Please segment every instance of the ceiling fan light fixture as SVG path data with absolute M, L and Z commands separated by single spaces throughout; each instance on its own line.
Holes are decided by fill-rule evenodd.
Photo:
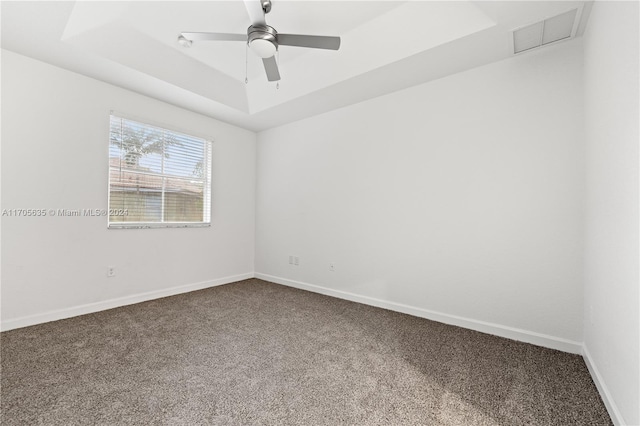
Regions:
M 277 34 L 276 30 L 269 26 L 254 25 L 248 28 L 248 45 L 255 54 L 264 59 L 272 57 L 276 52 L 278 48 L 277 38 Z
M 257 39 L 250 42 L 249 46 L 253 52 L 257 55 L 262 58 L 269 58 L 273 56 L 276 52 L 277 48 L 271 41 L 263 39 Z

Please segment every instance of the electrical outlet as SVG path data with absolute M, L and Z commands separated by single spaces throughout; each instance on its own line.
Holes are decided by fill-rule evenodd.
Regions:
M 115 267 L 113 266 L 108 266 L 107 271 L 107 277 L 114 277 L 116 274 Z
M 335 272 L 335 265 L 333 262 L 329 264 L 329 269 L 331 272 Z

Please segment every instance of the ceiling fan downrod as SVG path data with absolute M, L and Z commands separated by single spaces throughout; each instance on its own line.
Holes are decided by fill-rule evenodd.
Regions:
M 261 5 L 263 10 L 265 14 L 267 14 L 271 11 L 271 7 L 272 5 L 271 0 L 261 0 Z

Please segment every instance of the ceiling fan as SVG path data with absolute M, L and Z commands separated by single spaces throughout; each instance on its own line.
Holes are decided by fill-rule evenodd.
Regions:
M 262 58 L 268 81 L 274 81 L 281 80 L 275 56 L 279 46 L 292 46 L 334 50 L 338 50 L 340 46 L 340 37 L 291 34 L 280 34 L 272 27 L 266 24 L 265 15 L 271 11 L 271 0 L 243 0 L 249 14 L 252 24 L 248 29 L 246 34 L 217 33 L 201 32 L 182 32 L 178 38 L 178 43 L 185 47 L 190 47 L 193 41 L 243 41 L 247 43 L 250 49 Z

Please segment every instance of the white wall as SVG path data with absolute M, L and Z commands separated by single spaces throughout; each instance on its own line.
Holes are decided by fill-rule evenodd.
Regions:
M 640 425 L 639 401 L 640 361 L 639 339 L 640 335 L 638 242 L 639 232 L 638 187 L 639 99 L 638 93 L 639 11 L 638 2 L 595 2 L 585 34 L 585 114 L 587 150 L 586 173 L 587 184 L 586 205 L 585 308 L 585 323 L 584 344 L 594 378 L 599 385 L 614 419 L 620 423 Z
M 256 246 L 256 275 L 268 279 L 562 349 L 579 352 L 582 339 L 582 258 L 584 189 L 582 113 L 582 47 L 579 41 L 573 41 L 479 68 L 260 133 L 258 139 Z M 300 266 L 288 265 L 288 255 L 300 256 Z M 329 270 L 329 262 L 335 262 L 335 273 Z
M 57 209 L 107 208 L 109 112 L 113 110 L 213 137 L 212 227 L 206 228 L 126 230 L 107 230 L 105 217 L 84 217 L 2 218 L 2 320 L 4 329 L 30 324 L 140 300 L 240 279 L 253 275 L 254 257 L 254 226 L 256 134 L 137 94 L 3 50 L 2 59 L 2 209 L 36 208 Z M 116 277 L 106 278 L 107 265 L 116 266 Z

